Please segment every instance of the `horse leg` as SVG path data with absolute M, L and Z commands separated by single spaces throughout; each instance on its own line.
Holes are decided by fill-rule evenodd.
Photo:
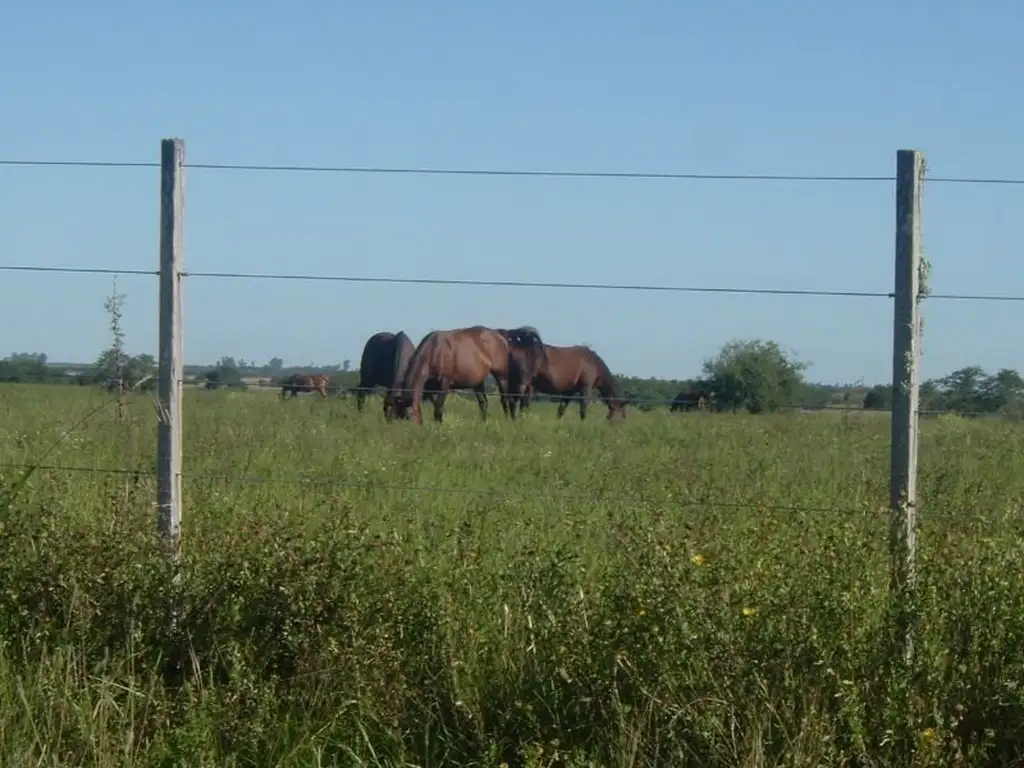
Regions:
M 434 418 L 437 423 L 443 423 L 444 407 L 448 393 L 443 384 L 435 394 L 434 392 Z
M 510 384 L 510 378 L 506 378 L 503 383 L 501 378 L 494 376 L 499 392 L 499 401 L 504 415 L 508 418 L 514 418 L 514 407 L 509 400 Z
M 514 412 L 510 413 L 509 408 L 509 404 L 505 401 L 509 392 L 509 379 L 503 379 L 495 376 L 496 385 L 498 392 L 498 399 L 502 406 L 503 411 L 506 417 L 514 418 Z M 484 418 L 486 418 L 486 391 L 484 387 L 486 380 L 485 378 L 485 382 L 481 383 L 479 391 L 485 398 L 483 409 Z M 478 402 L 480 396 L 478 393 Z
M 365 401 L 367 394 L 364 388 L 360 386 L 357 391 L 357 401 L 356 403 L 358 412 L 362 412 L 364 409 Z
M 487 417 L 488 403 L 488 399 L 484 382 L 473 389 L 477 399 L 482 421 L 486 421 Z M 503 395 L 501 395 L 502 399 L 503 401 Z
M 580 399 L 579 404 L 579 409 L 580 419 L 583 420 L 586 418 L 590 397 L 590 387 L 584 384 L 584 385 L 580 387 L 579 394 Z
M 562 418 L 569 405 L 571 401 L 571 395 L 567 396 L 563 396 L 557 410 L 557 418 Z

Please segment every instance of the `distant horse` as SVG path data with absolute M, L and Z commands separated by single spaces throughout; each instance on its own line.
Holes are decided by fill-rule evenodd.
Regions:
M 326 399 L 330 380 L 328 376 L 323 374 L 305 374 L 297 373 L 291 375 L 284 381 L 280 396 L 283 400 L 290 393 L 293 398 L 301 392 L 317 392 Z
M 504 400 L 504 390 L 509 371 L 510 349 L 523 345 L 536 347 L 535 354 L 542 354 L 540 337 L 535 333 L 510 333 L 478 325 L 465 328 L 429 332 L 421 341 L 410 360 L 400 387 L 394 387 L 387 397 L 393 398 L 398 416 L 408 415 L 414 423 L 422 424 L 421 406 L 425 388 L 430 384 L 438 392 L 434 402 L 434 419 L 439 422 L 443 421 L 444 404 L 449 391 L 455 389 L 471 389 L 476 395 L 482 419 L 487 418 L 487 396 L 485 387 L 488 376 L 493 376 L 497 382 L 500 397 Z
M 502 329 L 501 332 L 509 343 L 509 362 L 507 375 L 502 384 L 505 390 L 502 405 L 505 414 L 514 419 L 517 403 L 521 411 L 528 408 L 533 394 L 533 380 L 546 363 L 546 350 L 538 330 L 532 326 L 522 326 L 511 330 Z
M 702 389 L 694 393 L 682 391 L 676 395 L 670 406 L 670 412 L 684 411 L 705 411 L 710 405 L 711 395 Z
M 585 419 L 592 390 L 596 389 L 609 410 L 607 418 L 611 421 L 614 417 L 625 418 L 626 414 L 624 397 L 615 378 L 604 361 L 595 351 L 585 346 L 554 346 L 545 344 L 545 361 L 539 372 L 532 381 L 534 392 L 562 397 L 557 412 L 557 418 L 561 418 L 572 401 L 579 400 L 580 419 Z

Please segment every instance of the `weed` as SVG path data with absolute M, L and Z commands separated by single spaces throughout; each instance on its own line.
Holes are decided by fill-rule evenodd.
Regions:
M 49 464 L 139 469 L 140 475 L 0 470 L 0 492 L 15 485 L 0 518 L 0 765 L 212 765 L 628 766 L 1009 765 L 1024 754 L 1024 543 L 1019 506 L 1024 490 L 1024 446 L 1013 423 L 946 418 L 925 422 L 921 447 L 918 636 L 913 667 L 895 665 L 887 644 L 887 420 L 873 416 L 633 413 L 623 425 L 555 418 L 542 404 L 520 422 L 479 421 L 473 402 L 452 402 L 445 425 L 384 424 L 376 407 L 358 415 L 351 401 L 302 398 L 283 404 L 264 394 L 187 392 L 183 577 L 174 594 L 155 526 L 155 416 L 147 399 L 130 402 L 128 421 L 93 419 L 70 439 L 56 440 L 98 397 L 78 388 L 8 386 L 0 390 L 0 463 L 22 463 L 49 449 Z M 178 613 L 177 632 L 167 620 L 172 601 Z

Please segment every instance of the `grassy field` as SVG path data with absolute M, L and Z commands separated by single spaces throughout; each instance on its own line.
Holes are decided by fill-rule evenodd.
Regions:
M 609 426 L 600 407 L 582 424 L 574 409 L 559 423 L 544 405 L 516 424 L 506 423 L 493 402 L 491 422 L 480 424 L 473 402 L 455 400 L 444 425 L 383 424 L 377 398 L 361 416 L 352 401 L 304 397 L 285 403 L 256 393 L 188 392 L 183 575 L 174 587 L 155 532 L 153 477 L 39 469 L 21 485 L 15 463 L 153 469 L 155 422 L 152 401 L 139 396 L 119 420 L 108 396 L 77 387 L 0 387 L 0 760 L 6 766 L 501 766 L 1012 765 L 1024 755 L 1024 550 L 1019 507 L 1024 490 L 1024 427 L 948 417 L 926 422 L 922 436 L 919 637 L 911 668 L 894 663 L 886 609 L 888 420 L 873 414 L 746 415 L 631 413 L 625 425 Z

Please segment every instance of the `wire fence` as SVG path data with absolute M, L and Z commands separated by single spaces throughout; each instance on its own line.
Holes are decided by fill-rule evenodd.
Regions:
M 600 179 L 739 181 L 810 182 L 849 183 L 868 182 L 895 182 L 897 177 L 890 175 L 737 174 L 621 171 L 590 171 L 503 169 L 486 168 L 480 169 L 424 167 L 351 166 L 200 163 L 183 163 L 182 167 L 188 169 L 226 171 L 411 175 L 431 175 Z M 155 168 L 161 168 L 161 163 L 148 161 L 50 160 L 23 158 L 0 159 L 0 167 Z M 1024 185 L 1024 178 L 928 176 L 928 183 L 936 184 Z
M 439 277 L 421 278 L 229 271 L 185 270 L 179 276 L 191 280 L 289 281 L 400 285 L 466 286 L 532 289 L 721 294 L 874 299 L 895 299 L 894 290 L 807 289 L 710 285 L 683 285 L 462 279 Z M 311 173 L 447 176 L 520 177 L 625 180 L 844 183 L 895 183 L 894 175 L 706 174 L 700 173 L 487 169 L 420 167 L 381 167 L 197 163 L 186 163 L 183 167 L 189 170 L 228 172 Z M 496 495 L 495 489 L 370 482 L 358 483 L 339 478 L 281 477 L 253 474 L 181 473 L 189 480 L 248 483 L 287 483 L 365 491 L 398 491 L 412 493 Z M 827 507 L 771 504 L 706 498 L 690 499 L 673 497 L 669 500 L 648 500 L 652 503 L 691 507 L 708 507 L 813 513 L 864 514 L 865 507 Z M 51 160 L 0 158 L 0 167 L 32 167 L 150 169 L 163 167 L 160 162 L 132 162 L 89 160 Z M 1 264 L 0 271 L 69 274 L 159 276 L 161 270 L 25 264 Z M 109 468 L 40 463 L 6 463 L 0 468 L 22 472 L 39 471 L 107 474 L 135 478 L 157 476 L 157 471 L 134 468 Z M 989 293 L 928 293 L 920 298 L 926 301 L 1023 302 L 1024 295 Z M 543 492 L 544 498 L 599 503 L 647 503 L 642 495 L 617 495 Z M 1024 178 L 928 177 L 927 184 L 988 185 L 1024 185 Z M 785 404 L 786 409 L 848 413 L 891 413 L 888 408 L 866 408 L 861 405 L 831 405 L 821 408 Z M 627 403 L 642 407 L 669 406 L 693 410 L 692 404 L 678 396 L 670 398 L 629 397 Z M 333 385 L 327 390 L 340 395 L 355 394 L 356 389 Z M 545 396 L 554 401 L 580 402 L 580 395 Z M 249 383 L 252 388 L 281 390 L 281 383 Z M 960 411 L 961 415 L 982 417 L 993 415 L 982 411 Z M 499 492 L 505 498 L 527 495 L 513 490 Z M 946 411 L 918 409 L 918 415 L 937 415 Z M 880 504 L 873 511 L 885 508 Z
M 566 290 L 602 290 L 636 292 L 686 293 L 863 298 L 894 298 L 894 291 L 863 291 L 836 289 L 802 289 L 725 286 L 702 286 L 530 281 L 439 278 L 371 277 L 361 276 L 213 271 L 186 271 L 180 275 L 184 278 L 196 278 L 360 283 L 372 284 L 539 288 Z M 23 265 L 0 264 L 0 271 L 71 274 L 159 276 L 159 270 Z M 1024 295 L 1002 294 L 930 293 L 920 297 L 924 301 L 1023 302 Z

